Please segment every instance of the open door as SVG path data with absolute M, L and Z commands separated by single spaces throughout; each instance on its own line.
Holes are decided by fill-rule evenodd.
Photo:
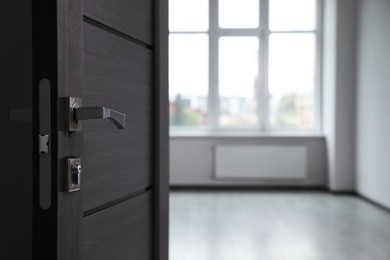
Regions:
M 36 186 L 34 200 L 34 259 L 87 260 L 105 259 L 109 260 L 124 259 L 144 260 L 151 259 L 168 260 L 168 130 L 167 47 L 167 0 L 66 0 L 51 1 L 33 1 L 34 33 L 34 118 L 40 118 L 34 125 L 35 136 L 40 136 L 33 145 L 41 152 L 35 155 L 35 173 L 34 178 Z

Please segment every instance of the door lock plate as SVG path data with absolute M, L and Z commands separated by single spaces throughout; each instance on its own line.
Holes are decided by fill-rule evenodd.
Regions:
M 49 152 L 49 135 L 39 135 L 39 153 L 42 154 L 48 154 Z
M 65 192 L 72 192 L 80 190 L 81 184 L 81 174 L 82 170 L 81 163 L 81 159 L 79 158 L 66 158 L 65 161 L 65 187 Z

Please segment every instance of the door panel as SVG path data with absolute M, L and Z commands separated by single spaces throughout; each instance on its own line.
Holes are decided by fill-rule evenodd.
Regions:
M 138 260 L 147 259 L 151 259 L 153 250 L 152 243 L 152 192 L 148 192 L 134 198 L 112 207 L 108 210 L 104 210 L 83 219 L 83 260 L 112 259 L 124 260 L 133 259 Z
M 153 0 L 117 0 L 113 1 L 101 0 L 84 0 L 84 14 L 90 18 L 124 33 L 141 41 L 150 45 L 152 45 L 153 36 Z
M 83 180 L 83 211 L 88 210 L 152 185 L 152 89 L 152 53 L 149 49 L 142 47 L 87 23 L 84 23 L 84 93 L 83 106 L 105 106 L 126 114 L 126 128 L 122 130 L 117 129 L 114 125 L 107 120 L 91 120 L 83 122 L 83 163 L 84 169 Z
M 163 0 L 83 0 L 57 0 L 54 14 L 39 0 L 39 7 L 43 6 L 50 17 L 50 23 L 42 23 L 42 35 L 52 34 L 57 37 L 54 47 L 58 54 L 55 61 L 51 60 L 41 66 L 53 69 L 53 86 L 58 88 L 53 91 L 53 109 L 58 111 L 52 121 L 56 123 L 53 127 L 53 166 L 55 170 L 53 181 L 58 181 L 58 187 L 54 186 L 55 202 L 52 207 L 56 214 L 51 216 L 58 228 L 46 224 L 45 219 L 39 219 L 47 230 L 56 230 L 41 243 L 43 248 L 52 241 L 57 244 L 53 251 L 56 256 L 38 255 L 37 259 L 59 259 L 64 260 L 105 259 L 168 260 L 168 157 L 168 100 L 167 77 L 167 2 Z M 73 122 L 76 114 L 80 115 L 84 107 L 106 107 L 126 114 L 126 129 L 118 129 L 108 120 L 98 120 L 95 113 L 93 120 L 84 120 L 80 131 L 70 131 L 67 122 Z M 70 192 L 64 187 L 67 180 L 77 181 L 82 168 L 80 190 Z M 68 105 L 69 97 L 82 98 L 81 107 Z M 81 158 L 81 165 L 69 165 L 69 158 Z

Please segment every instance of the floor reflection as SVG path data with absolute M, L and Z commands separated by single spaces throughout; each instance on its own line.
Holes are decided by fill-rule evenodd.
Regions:
M 390 260 L 390 213 L 354 196 L 340 195 L 335 196 L 325 192 L 277 192 L 233 191 L 172 191 L 170 204 L 170 260 L 350 260 Z

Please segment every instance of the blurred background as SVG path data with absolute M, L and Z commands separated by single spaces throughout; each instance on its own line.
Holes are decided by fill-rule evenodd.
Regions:
M 171 215 L 170 254 L 172 260 L 197 259 L 211 260 L 250 259 L 390 259 L 390 181 L 388 157 L 390 153 L 387 132 L 390 122 L 386 115 L 388 99 L 390 95 L 390 52 L 389 48 L 390 2 L 383 0 L 169 0 L 169 90 Z

